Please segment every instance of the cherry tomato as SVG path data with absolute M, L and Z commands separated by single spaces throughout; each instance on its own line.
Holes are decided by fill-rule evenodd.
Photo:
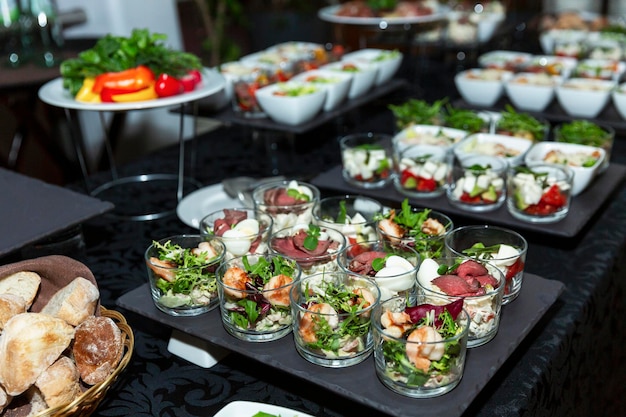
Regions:
M 157 79 L 155 86 L 155 91 L 159 97 L 168 97 L 180 94 L 184 92 L 184 87 L 180 80 L 168 74 L 161 74 Z
M 189 73 L 179 79 L 183 86 L 185 92 L 193 91 L 196 87 L 201 81 L 201 73 L 197 70 L 191 70 Z
M 543 195 L 541 199 L 545 204 L 556 206 L 557 208 L 565 205 L 566 199 L 556 184 L 553 184 Z

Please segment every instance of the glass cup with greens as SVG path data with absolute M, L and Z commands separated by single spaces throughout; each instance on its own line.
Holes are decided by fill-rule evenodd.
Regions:
M 144 254 L 152 297 L 155 304 L 158 309 L 173 316 L 193 316 L 208 312 L 217 306 L 218 298 L 217 282 L 215 274 L 223 259 L 225 252 L 225 246 L 219 238 L 213 236 L 205 237 L 198 235 L 177 235 L 152 242 Z
M 294 260 L 278 255 L 247 255 L 231 259 L 223 263 L 217 271 L 218 288 L 222 321 L 225 328 L 228 333 L 241 340 L 252 342 L 263 342 L 277 340 L 291 332 L 292 315 L 291 317 L 289 293 L 291 289 L 300 279 L 301 269 Z
M 462 378 L 466 359 L 470 318 L 460 298 L 452 301 L 442 297 L 419 295 L 415 304 L 408 305 L 404 297 L 395 297 L 381 303 L 375 310 L 372 317 L 372 326 L 376 374 L 383 384 L 395 392 L 413 398 L 429 398 L 443 395 L 456 387 Z
M 293 321 L 293 332 L 296 349 L 302 357 L 314 364 L 332 368 L 340 368 L 355 365 L 365 360 L 371 355 L 373 344 L 370 324 L 373 310 L 379 303 L 380 293 L 376 284 L 371 280 L 341 271 L 316 274 L 302 278 L 299 283 L 292 287 L 290 297 Z

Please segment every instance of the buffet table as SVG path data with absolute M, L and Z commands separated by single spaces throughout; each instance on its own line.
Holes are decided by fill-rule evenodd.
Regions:
M 526 272 L 563 284 L 563 291 L 517 345 L 509 346 L 510 355 L 483 370 L 490 378 L 471 403 L 464 405 L 462 414 L 453 412 L 449 415 L 476 416 L 562 416 L 625 415 L 620 399 L 626 398 L 626 330 L 621 319 L 626 313 L 626 188 L 622 182 L 576 236 L 557 236 L 534 231 L 521 231 L 530 243 Z M 82 227 L 83 243 L 77 247 L 66 247 L 66 253 L 82 261 L 92 270 L 98 281 L 104 306 L 121 311 L 135 332 L 135 351 L 132 360 L 100 405 L 97 414 L 109 416 L 148 415 L 211 416 L 231 401 L 244 400 L 275 404 L 318 416 L 384 415 L 381 411 L 367 406 L 364 401 L 330 389 L 336 382 L 332 373 L 327 373 L 328 388 L 318 378 L 315 383 L 286 369 L 282 370 L 251 356 L 241 354 L 239 347 L 211 368 L 200 367 L 170 353 L 167 349 L 172 327 L 120 306 L 119 299 L 136 291 L 148 281 L 142 255 L 152 240 L 195 230 L 174 216 L 147 222 L 124 222 L 105 215 L 85 222 Z M 355 131 L 393 132 L 393 118 L 387 107 L 388 102 L 402 100 L 409 92 L 403 90 L 360 107 L 358 120 L 344 119 L 340 131 L 336 123 L 324 124 L 304 134 L 286 150 L 279 142 L 276 152 L 277 163 L 284 175 L 313 176 L 331 169 L 340 163 L 338 136 Z M 220 127 L 198 138 L 196 179 L 206 186 L 236 175 L 263 176 L 267 171 L 264 146 L 249 135 L 249 131 L 239 126 Z M 119 168 L 123 176 L 157 168 L 166 172 L 176 172 L 179 157 L 174 146 Z M 167 192 L 141 196 L 131 204 L 172 204 Z M 611 163 L 626 164 L 626 138 L 618 137 Z M 458 225 L 478 222 L 455 213 L 452 220 Z M 106 182 L 109 177 L 105 173 L 88 178 L 93 183 Z M 424 408 L 425 400 L 411 400 L 417 415 Z M 430 399 L 444 409 L 447 398 Z M 485 355 L 489 345 L 479 348 L 474 357 Z M 12 260 L 10 256 L 2 259 L 3 263 Z

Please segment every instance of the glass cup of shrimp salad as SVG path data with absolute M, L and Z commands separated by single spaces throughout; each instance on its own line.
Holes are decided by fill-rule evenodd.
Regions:
M 308 223 L 312 222 L 312 213 L 314 205 L 320 200 L 320 192 L 318 188 L 311 184 L 300 182 L 293 180 L 284 180 L 262 184 L 254 189 L 252 195 L 254 203 L 254 208 L 271 216 L 273 221 L 273 226 L 272 230 L 276 231 L 299 224 Z
M 434 259 L 424 259 L 417 274 L 418 288 L 418 295 L 424 296 L 427 302 L 430 298 L 443 297 L 451 302 L 459 299 L 463 299 L 463 308 L 468 312 L 470 319 L 467 348 L 471 348 L 483 345 L 493 339 L 497 333 L 499 326 L 505 283 L 505 279 L 500 269 L 490 262 L 453 256 Z
M 341 271 L 316 274 L 302 278 L 300 282 L 293 286 L 290 295 L 293 323 L 293 330 L 296 349 L 303 358 L 317 365 L 334 368 L 352 366 L 365 360 L 372 353 L 373 343 L 370 326 L 372 311 L 379 304 L 380 292 L 376 284 L 371 280 Z
M 415 304 L 407 304 L 405 297 L 395 297 L 381 303 L 374 311 L 372 317 L 372 327 L 376 373 L 382 383 L 396 393 L 415 398 L 428 398 L 443 395 L 457 386 L 462 378 L 465 364 L 470 319 L 461 299 L 451 300 L 441 297 L 419 295 Z
M 225 208 L 213 212 L 205 216 L 200 222 L 200 234 L 204 236 L 216 236 L 220 238 L 225 245 L 226 249 L 225 260 L 230 259 L 248 254 L 262 254 L 268 252 L 268 242 L 273 223 L 272 219 L 268 214 L 253 209 L 245 208 Z
M 381 203 L 369 197 L 354 195 L 346 195 L 323 198 L 315 205 L 313 211 L 313 222 L 320 226 L 329 227 L 340 231 L 345 236 L 347 244 L 354 244 L 360 242 L 374 240 L 377 238 L 376 226 L 376 216 L 384 211 Z
M 337 230 L 309 223 L 310 224 L 298 224 L 278 231 L 272 234 L 269 241 L 270 253 L 279 254 L 295 260 L 302 270 L 302 275 L 307 276 L 322 272 L 330 272 L 340 270 L 336 258 L 346 245 L 345 236 Z
M 144 254 L 152 297 L 155 304 L 158 309 L 173 316 L 193 316 L 208 312 L 217 306 L 218 300 L 217 280 L 215 274 L 224 257 L 225 247 L 219 238 L 209 236 L 205 237 L 198 235 L 176 235 L 152 242 Z
M 417 273 L 420 263 L 420 256 L 414 249 L 408 246 L 395 246 L 386 241 L 380 240 L 373 240 L 349 245 L 339 254 L 338 263 L 343 270 L 372 280 L 377 284 L 381 293 L 381 302 L 396 296 L 401 296 L 410 301 L 415 301 Z
M 503 299 L 503 305 L 507 304 L 516 299 L 521 290 L 528 247 L 526 239 L 518 233 L 510 229 L 489 225 L 471 225 L 455 228 L 445 237 L 445 244 L 448 254 L 452 256 L 466 257 L 489 261 L 501 271 L 505 278 L 505 283 Z
M 444 239 L 446 234 L 455 227 L 453 222 L 447 215 L 429 208 L 412 207 L 406 198 L 399 209 L 393 209 L 378 217 L 377 229 L 379 234 L 379 238 L 395 246 L 408 246 L 416 250 L 422 259 L 441 257 L 444 253 Z
M 279 255 L 254 255 L 250 254 L 225 261 L 217 271 L 217 276 L 221 315 L 224 326 L 228 333 L 241 340 L 252 342 L 264 342 L 280 339 L 291 331 L 292 317 L 291 315 L 289 293 L 293 285 L 297 283 L 301 275 L 301 269 L 295 261 Z

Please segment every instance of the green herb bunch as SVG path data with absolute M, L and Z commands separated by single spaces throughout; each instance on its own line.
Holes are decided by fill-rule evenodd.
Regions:
M 202 69 L 201 59 L 190 53 L 170 49 L 163 43 L 167 38 L 166 34 L 151 33 L 146 29 L 134 29 L 129 37 L 116 36 L 109 34 L 98 40 L 93 47 L 80 53 L 78 57 L 65 60 L 61 63 L 60 68 L 64 88 L 68 89 L 72 95 L 76 94 L 82 85 L 84 79 L 108 72 L 117 72 L 133 68 L 142 65 L 149 67 L 157 77 L 163 73 L 176 77 L 183 76 L 192 69 Z

